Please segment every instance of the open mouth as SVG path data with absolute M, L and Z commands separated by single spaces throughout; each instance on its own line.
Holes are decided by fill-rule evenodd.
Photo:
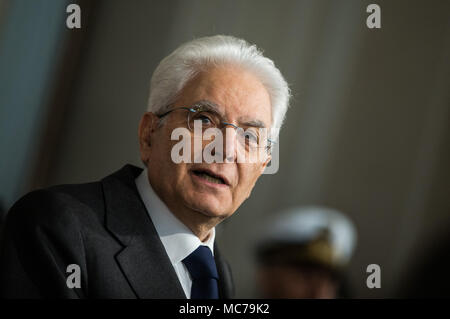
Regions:
M 213 173 L 207 170 L 199 169 L 191 171 L 193 174 L 211 183 L 224 185 L 228 185 L 226 181 L 220 176 Z

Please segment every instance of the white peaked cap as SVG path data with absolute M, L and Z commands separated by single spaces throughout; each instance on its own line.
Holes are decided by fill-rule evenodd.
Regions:
M 334 263 L 344 265 L 348 263 L 353 253 L 356 244 L 357 236 L 355 227 L 351 220 L 339 211 L 321 206 L 307 206 L 303 207 L 295 207 L 284 211 L 274 217 L 268 224 L 264 233 L 264 238 L 263 243 L 276 242 L 297 243 L 302 244 L 317 239 L 325 230 L 328 234 L 328 238 L 333 254 Z

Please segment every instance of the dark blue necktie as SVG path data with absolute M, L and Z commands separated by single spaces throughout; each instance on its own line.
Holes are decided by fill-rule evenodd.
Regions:
M 191 299 L 218 299 L 218 274 L 214 258 L 210 249 L 206 246 L 199 246 L 198 248 L 182 261 L 187 268 L 192 278 Z

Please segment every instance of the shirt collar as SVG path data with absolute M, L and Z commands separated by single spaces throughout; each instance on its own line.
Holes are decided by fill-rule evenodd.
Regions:
M 204 245 L 210 248 L 212 253 L 214 253 L 215 228 L 213 228 L 207 241 L 201 242 L 199 238 L 170 211 L 166 205 L 158 196 L 154 191 L 149 181 L 148 176 L 147 169 L 144 169 L 142 173 L 135 179 L 136 186 L 141 197 L 159 236 L 170 259 L 173 264 L 180 262 L 189 255 L 201 245 Z

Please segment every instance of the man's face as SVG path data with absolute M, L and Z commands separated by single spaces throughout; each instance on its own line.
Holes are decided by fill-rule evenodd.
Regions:
M 236 154 L 239 150 L 235 143 L 231 143 L 226 140 L 224 129 L 224 148 L 222 152 L 232 156 L 222 163 L 175 163 L 171 158 L 172 147 L 180 141 L 171 141 L 171 134 L 174 129 L 180 127 L 186 127 L 188 110 L 177 110 L 164 117 L 164 122 L 158 126 L 160 119 L 152 113 L 146 113 L 141 121 L 140 130 L 141 158 L 148 163 L 149 179 L 157 193 L 175 214 L 179 211 L 189 211 L 193 214 L 199 214 L 203 217 L 215 218 L 219 221 L 231 215 L 250 194 L 253 187 L 267 164 L 268 160 L 251 163 L 237 163 Z M 252 74 L 239 68 L 230 66 L 222 66 L 210 68 L 194 77 L 184 88 L 171 108 L 184 107 L 189 107 L 200 101 L 208 101 L 216 105 L 224 120 L 241 127 L 248 127 L 249 123 L 261 123 L 268 129 L 271 125 L 271 106 L 269 94 L 259 80 Z M 227 183 L 217 184 L 198 172 L 206 172 L 222 177 Z M 192 154 L 194 151 L 194 136 L 192 132 Z M 203 144 L 203 148 L 209 141 Z M 231 134 L 234 140 L 235 135 Z

